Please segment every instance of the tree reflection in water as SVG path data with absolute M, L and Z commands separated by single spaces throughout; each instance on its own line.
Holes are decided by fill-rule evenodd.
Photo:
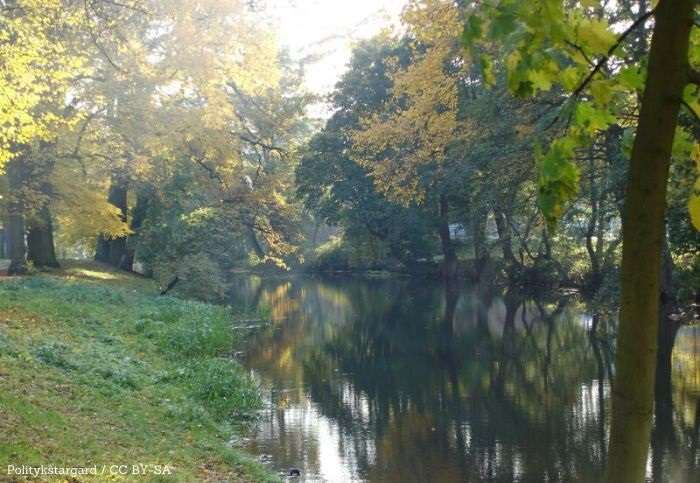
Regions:
M 233 299 L 267 307 L 273 323 L 250 336 L 245 363 L 259 376 L 269 406 L 246 444 L 249 450 L 268 457 L 276 468 L 301 467 L 306 481 L 431 482 L 598 482 L 604 470 L 608 431 L 609 403 L 614 341 L 605 333 L 612 333 L 614 321 L 587 317 L 577 301 L 548 296 L 526 299 L 512 291 L 497 294 L 490 286 L 440 287 L 418 281 L 377 280 L 239 279 Z M 700 470 L 698 439 L 700 411 L 699 328 L 683 328 L 678 336 L 674 352 L 671 394 L 662 395 L 666 403 L 657 407 L 648 475 L 651 482 L 690 483 Z

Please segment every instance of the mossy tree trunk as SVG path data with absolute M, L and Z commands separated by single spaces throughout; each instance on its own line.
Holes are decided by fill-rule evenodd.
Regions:
M 633 147 L 626 191 L 623 225 L 622 296 L 616 358 L 616 373 L 613 390 L 612 424 L 608 463 L 608 483 L 640 483 L 644 481 L 652 417 L 657 349 L 662 247 L 664 236 L 667 182 L 672 147 L 683 90 L 689 79 L 688 58 L 689 35 L 693 22 L 694 0 L 661 0 L 657 8 L 648 64 L 648 74 L 642 101 L 638 127 Z

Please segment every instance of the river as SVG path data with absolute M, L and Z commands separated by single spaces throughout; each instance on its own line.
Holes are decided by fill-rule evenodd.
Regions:
M 235 304 L 264 310 L 272 322 L 250 331 L 242 361 L 260 382 L 266 407 L 246 438 L 237 443 L 281 474 L 297 467 L 302 475 L 292 481 L 317 482 L 537 482 L 600 482 L 604 469 L 609 434 L 610 390 L 614 344 L 612 321 L 602 317 L 595 336 L 590 335 L 591 318 L 581 303 L 557 296 L 523 297 L 480 286 L 448 287 L 431 280 L 290 277 L 265 279 L 253 276 L 236 278 L 232 295 Z M 657 483 L 698 483 L 700 472 L 700 327 L 685 327 L 678 333 L 673 359 L 671 409 L 657 412 L 647 472 L 648 480 Z

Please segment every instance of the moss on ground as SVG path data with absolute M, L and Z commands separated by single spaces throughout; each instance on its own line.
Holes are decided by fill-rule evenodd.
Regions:
M 241 366 L 226 356 L 235 344 L 234 316 L 224 307 L 160 296 L 153 281 L 108 269 L 95 264 L 70 264 L 60 271 L 20 278 L 0 278 L 0 481 L 7 477 L 8 465 L 71 467 L 97 467 L 99 474 L 73 477 L 62 481 L 276 481 L 274 477 L 228 443 L 261 404 L 255 384 Z M 156 475 L 165 466 L 145 466 L 148 476 L 122 475 L 111 465 L 126 465 L 130 474 L 134 465 L 167 465 L 171 475 Z

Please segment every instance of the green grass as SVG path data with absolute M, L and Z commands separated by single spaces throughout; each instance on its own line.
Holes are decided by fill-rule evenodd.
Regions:
M 223 307 L 158 295 L 154 282 L 90 264 L 72 264 L 60 271 L 23 278 L 0 278 L 0 435 L 0 480 L 5 480 L 7 465 L 74 467 L 148 464 L 169 465 L 173 474 L 167 477 L 122 475 L 78 476 L 74 481 L 277 481 L 274 477 L 228 443 L 261 405 L 255 383 L 241 366 L 226 356 L 236 343 L 231 312 Z

